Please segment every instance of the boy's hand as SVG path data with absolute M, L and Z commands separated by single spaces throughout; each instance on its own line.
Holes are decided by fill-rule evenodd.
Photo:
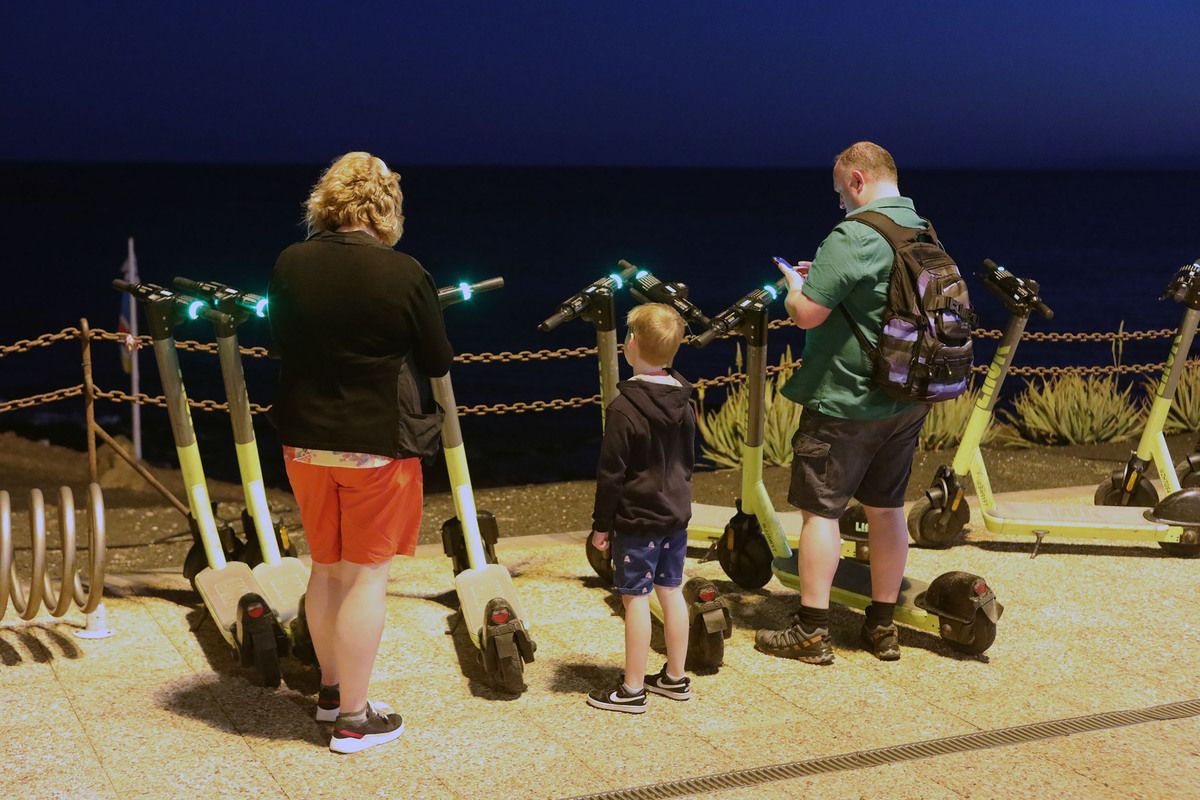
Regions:
M 607 532 L 593 531 L 592 536 L 592 540 L 593 544 L 598 550 L 603 551 L 607 550 L 609 546 L 609 535 Z

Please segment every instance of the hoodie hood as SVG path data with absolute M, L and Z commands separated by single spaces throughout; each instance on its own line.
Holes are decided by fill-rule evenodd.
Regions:
M 645 418 L 652 428 L 670 427 L 679 424 L 684 417 L 692 413 L 689 402 L 692 391 L 692 385 L 672 368 L 667 373 L 679 383 L 679 387 L 651 381 L 630 379 L 619 383 L 619 391 Z

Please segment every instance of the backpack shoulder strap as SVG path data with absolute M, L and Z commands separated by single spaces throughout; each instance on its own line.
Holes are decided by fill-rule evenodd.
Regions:
M 873 357 L 876 350 L 876 346 L 872 344 L 868 339 L 843 303 L 839 303 L 837 307 L 841 312 L 845 318 L 848 325 L 864 352 Z
M 897 224 L 888 216 L 880 212 L 868 210 L 859 212 L 847 217 L 846 220 L 859 222 L 873 229 L 883 237 L 895 251 L 905 244 L 915 241 L 923 235 L 928 235 L 934 243 L 938 243 L 937 237 L 929 220 L 922 218 L 928 227 L 926 229 L 905 227 Z

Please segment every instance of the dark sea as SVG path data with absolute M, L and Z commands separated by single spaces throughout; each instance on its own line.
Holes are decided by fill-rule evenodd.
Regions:
M 407 229 L 399 247 L 421 261 L 440 286 L 502 275 L 506 288 L 446 310 L 447 327 L 457 352 L 537 350 L 595 344 L 592 327 L 578 320 L 545 335 L 535 328 L 563 299 L 626 259 L 689 286 L 692 298 L 711 315 L 779 274 L 769 258 L 806 259 L 841 217 L 828 170 L 416 167 L 402 171 Z M 128 237 L 133 236 L 142 280 L 169 285 L 174 275 L 222 282 L 263 292 L 278 251 L 303 237 L 302 203 L 321 166 L 87 165 L 0 164 L 0 210 L 14 238 L 5 249 L 0 346 L 77 324 L 83 316 L 94 326 L 115 331 L 120 301 L 110 282 L 119 275 Z M 965 273 L 984 328 L 1003 328 L 1006 315 L 974 276 L 982 259 L 991 258 L 1042 284 L 1044 300 L 1057 312 L 1053 321 L 1031 320 L 1029 330 L 1098 331 L 1176 327 L 1184 309 L 1158 297 L 1178 267 L 1200 256 L 1200 172 L 978 172 L 902 170 L 901 189 L 933 223 Z M 597 406 L 575 410 L 464 418 L 463 429 L 475 483 L 484 486 L 585 478 L 593 474 L 601 430 Z M 460 405 L 592 395 L 598 391 L 594 358 L 513 364 L 459 365 L 452 372 Z M 62 344 L 0 359 L 0 399 L 22 397 L 81 382 L 77 345 Z M 82 403 L 76 399 L 0 416 L 0 428 L 83 448 Z M 237 480 L 227 416 L 194 412 L 207 472 L 212 477 Z M 1109 344 L 1025 344 L 1015 357 L 1017 365 L 1110 364 L 1115 357 Z M 182 370 L 191 397 L 224 400 L 216 357 L 183 353 Z M 720 341 L 703 351 L 682 351 L 676 366 L 692 379 L 721 375 L 733 366 L 734 344 Z M 143 414 L 145 455 L 154 463 L 175 463 L 165 411 L 149 407 Z M 101 342 L 93 353 L 98 386 L 128 389 L 115 346 Z M 251 398 L 263 404 L 273 401 L 275 366 L 264 358 L 245 360 Z M 269 423 L 259 419 L 257 429 L 268 481 L 284 486 L 277 441 Z M 1119 357 L 1126 363 L 1163 361 L 1169 340 L 1129 343 Z M 98 415 L 109 432 L 129 434 L 129 406 L 100 403 Z M 798 356 L 804 334 L 790 329 L 772 335 L 772 362 L 790 345 Z M 160 393 L 152 354 L 141 352 L 143 392 Z M 256 320 L 242 326 L 242 344 L 267 344 L 266 324 Z M 179 328 L 176 338 L 211 340 L 211 329 L 200 321 Z M 437 465 L 426 473 L 430 489 L 445 484 Z M 995 343 L 979 341 L 979 361 L 989 359 Z M 623 314 L 632 301 L 621 293 L 617 310 Z

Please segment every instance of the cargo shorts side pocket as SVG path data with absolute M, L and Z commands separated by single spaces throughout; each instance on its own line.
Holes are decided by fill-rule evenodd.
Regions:
M 801 431 L 797 431 L 792 440 L 793 462 L 793 474 L 798 477 L 803 476 L 807 481 L 821 484 L 825 482 L 828 467 L 830 448 L 830 443 L 819 440 Z

